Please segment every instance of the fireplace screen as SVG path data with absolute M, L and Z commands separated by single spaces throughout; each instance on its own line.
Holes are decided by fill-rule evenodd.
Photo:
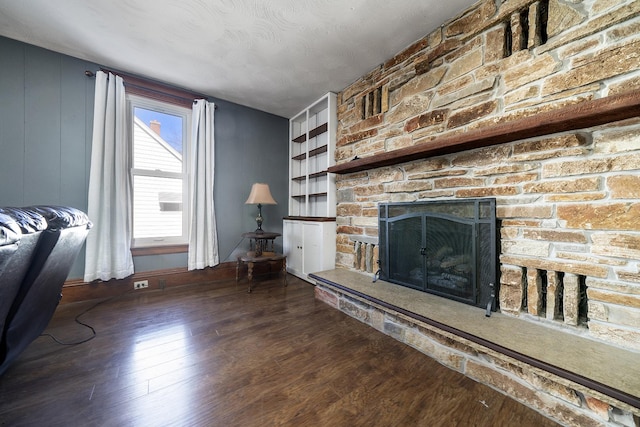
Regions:
M 384 203 L 379 205 L 380 278 L 384 280 L 491 310 L 496 310 L 495 298 L 496 290 L 496 232 L 495 199 L 485 198 L 445 201 L 400 203 Z

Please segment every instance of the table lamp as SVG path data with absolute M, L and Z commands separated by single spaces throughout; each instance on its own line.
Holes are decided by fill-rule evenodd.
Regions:
M 253 183 L 250 194 L 245 204 L 258 204 L 258 216 L 256 217 L 257 229 L 254 231 L 257 233 L 263 233 L 262 226 L 263 218 L 261 212 L 262 204 L 269 204 L 274 205 L 278 203 L 272 198 L 268 184 L 262 183 Z

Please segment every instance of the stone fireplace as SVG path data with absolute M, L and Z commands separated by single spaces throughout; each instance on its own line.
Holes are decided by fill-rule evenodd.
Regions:
M 380 256 L 379 204 L 495 198 L 498 227 L 497 317 L 524 330 L 529 324 L 540 334 L 548 333 L 551 348 L 574 339 L 586 345 L 576 357 L 588 359 L 594 355 L 589 343 L 623 352 L 615 359 L 640 358 L 640 71 L 640 2 L 631 0 L 549 1 L 508 0 L 503 2 L 482 1 L 410 46 L 339 93 L 336 165 L 329 171 L 337 174 L 337 272 L 330 281 L 351 272 L 372 279 Z M 492 338 L 451 330 L 446 317 L 436 320 L 380 299 L 401 286 L 377 288 L 375 296 L 366 295 L 371 285 L 361 284 L 352 292 L 330 285 L 317 291 L 320 298 L 419 349 L 446 364 L 510 394 L 523 383 L 534 394 L 517 398 L 570 425 L 640 425 L 640 390 L 635 383 L 620 396 L 615 386 L 602 388 L 589 382 L 591 374 L 577 369 L 568 376 L 554 368 L 555 359 L 538 366 L 546 352 L 531 357 L 527 350 L 513 350 L 508 343 L 500 344 L 500 351 L 510 347 L 517 362 L 478 348 L 474 344 L 492 348 Z M 491 374 L 507 372 L 511 382 L 506 386 L 492 381 Z M 634 369 L 611 362 L 612 370 L 627 370 L 627 376 L 638 376 Z M 415 342 L 416 330 L 432 339 L 427 345 Z M 531 366 L 544 370 L 534 379 L 527 373 Z M 468 374 L 475 362 L 483 368 Z M 462 357 L 466 362 L 452 363 L 451 358 Z M 553 400 L 556 409 L 550 410 L 547 399 Z
M 402 203 L 380 203 L 378 216 L 380 256 L 376 278 L 486 309 L 487 317 L 496 307 L 496 233 L 495 198 L 465 199 Z

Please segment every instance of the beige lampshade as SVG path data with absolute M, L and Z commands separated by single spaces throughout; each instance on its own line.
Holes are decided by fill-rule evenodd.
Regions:
M 278 204 L 273 198 L 270 192 L 268 184 L 262 183 L 254 183 L 249 196 L 245 203 L 246 204 Z

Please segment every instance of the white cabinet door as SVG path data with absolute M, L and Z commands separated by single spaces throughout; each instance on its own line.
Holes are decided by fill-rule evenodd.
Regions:
M 303 254 L 302 249 L 303 241 L 302 222 L 286 220 L 283 223 L 283 251 L 287 258 L 287 271 L 292 274 L 301 277 L 303 276 Z
M 302 224 L 303 230 L 303 272 L 306 276 L 310 273 L 316 272 L 324 270 L 323 266 L 324 262 L 322 249 L 323 245 L 322 236 L 322 223 L 306 222 Z
M 311 281 L 307 274 L 335 268 L 336 236 L 336 222 L 324 222 L 292 220 L 283 220 L 283 244 L 284 252 L 287 257 L 287 271 L 305 280 Z

